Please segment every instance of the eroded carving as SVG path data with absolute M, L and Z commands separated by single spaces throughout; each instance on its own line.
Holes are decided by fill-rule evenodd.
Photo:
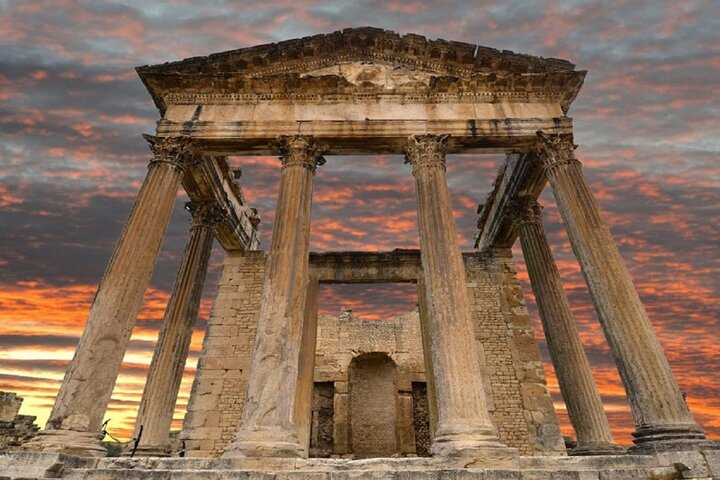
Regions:
M 154 159 L 149 163 L 168 163 L 174 168 L 184 172 L 187 167 L 197 164 L 201 161 L 201 156 L 194 147 L 191 137 L 187 136 L 167 137 L 161 137 L 145 134 L 143 135 L 154 155 Z
M 218 225 L 225 221 L 226 217 L 226 213 L 222 207 L 213 201 L 193 201 L 185 203 L 185 209 L 190 212 L 192 217 L 190 228 L 208 227 L 206 228 L 216 229 Z
M 512 219 L 516 228 L 521 224 L 532 223 L 542 224 L 542 213 L 543 207 L 533 197 L 527 196 L 522 196 L 513 200 L 510 204 L 507 213 Z
M 364 86 L 369 84 L 387 89 L 413 89 L 429 87 L 433 77 L 430 73 L 413 69 L 400 65 L 394 66 L 369 62 L 340 62 L 335 65 L 302 74 L 301 77 L 320 77 L 330 75 L 336 75 L 344 78 L 351 84 Z
M 413 176 L 422 169 L 429 168 L 441 168 L 444 172 L 446 168 L 445 157 L 447 152 L 449 135 L 445 134 L 436 135 L 434 134 L 428 134 L 424 135 L 414 135 L 409 137 L 407 147 L 405 154 L 405 164 L 412 163 L 413 171 Z
M 315 173 L 317 166 L 325 164 L 325 160 L 322 154 L 324 147 L 317 143 L 313 136 L 299 135 L 288 136 L 282 135 L 277 138 L 277 148 L 280 154 L 283 169 L 291 167 L 298 166 L 305 168 Z
M 573 142 L 572 135 L 548 135 L 539 130 L 536 134 L 539 140 L 538 144 L 534 150 L 536 157 L 542 164 L 546 172 L 561 165 L 578 162 L 574 155 L 574 151 L 577 146 Z

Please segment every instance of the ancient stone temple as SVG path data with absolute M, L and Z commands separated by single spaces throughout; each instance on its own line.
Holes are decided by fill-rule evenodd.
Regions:
M 12 475 L 41 476 L 51 470 L 69 478 L 341 478 L 555 478 L 592 479 L 709 478 L 720 475 L 720 458 L 689 411 L 620 254 L 581 170 L 568 111 L 586 76 L 569 62 L 369 28 L 354 29 L 136 69 L 161 114 L 154 135 L 146 135 L 152 154 L 148 172 L 90 310 L 87 326 L 63 381 L 46 428 L 19 453 L 0 457 L 0 466 Z M 328 157 L 349 154 L 402 154 L 415 183 L 420 250 L 377 252 L 310 252 L 313 181 Z M 180 184 L 190 197 L 188 241 L 166 312 L 137 417 L 134 456 L 107 460 L 98 434 Z M 615 444 L 543 228 L 538 196 L 549 183 L 628 396 L 635 422 L 634 445 L 628 449 Z M 336 316 L 318 316 L 318 288 L 321 283 L 386 283 L 407 282 L 417 286 L 418 308 L 388 322 L 360 322 L 348 311 Z M 480 209 L 476 247 L 458 245 L 446 175 L 447 154 L 479 155 L 499 152 L 508 154 L 493 186 L 478 185 L 478 199 L 487 196 Z M 214 239 L 225 249 L 225 260 L 180 438 L 183 457 L 169 457 L 170 424 Z M 259 251 L 256 211 L 247 204 L 227 156 L 277 155 L 280 185 L 270 245 Z M 578 444 L 566 451 L 546 385 L 543 367 L 510 250 L 519 237 L 553 364 Z

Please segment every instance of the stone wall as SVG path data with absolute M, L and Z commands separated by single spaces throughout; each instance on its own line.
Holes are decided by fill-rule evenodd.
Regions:
M 315 382 L 313 391 L 311 429 L 309 456 L 325 458 L 332 456 L 334 452 L 334 404 L 335 388 L 333 382 Z
M 489 408 L 493 420 L 499 431 L 500 439 L 508 445 L 519 449 L 522 455 L 550 455 L 565 454 L 565 449 L 552 401 L 546 386 L 543 364 L 517 277 L 510 249 L 494 249 L 488 252 L 464 255 L 471 307 L 475 311 L 477 344 L 484 362 L 482 368 Z
M 16 393 L 0 391 L 0 421 L 7 422 L 12 421 L 19 412 L 23 401 L 22 397 L 18 397 Z
M 526 455 L 566 454 L 550 395 L 547 390 L 542 362 L 509 249 L 495 249 L 486 253 L 464 253 L 470 303 L 475 315 L 477 343 L 490 412 L 502 441 Z M 218 456 L 232 437 L 240 421 L 254 340 L 256 316 L 259 310 L 264 274 L 265 256 L 263 252 L 229 252 L 226 257 L 217 297 L 211 315 L 181 437 L 185 442 L 188 456 Z M 348 311 L 338 315 L 319 315 L 313 382 L 334 385 L 332 408 L 332 455 L 352 455 L 350 364 L 360 355 L 380 352 L 388 355 L 397 367 L 396 379 L 397 455 L 412 455 L 425 453 L 432 428 L 425 434 L 415 426 L 423 412 L 416 408 L 418 389 L 426 383 L 419 313 L 416 309 L 389 321 L 372 322 L 359 320 Z M 325 396 L 316 393 L 314 403 L 325 399 L 324 407 L 315 404 L 310 437 L 327 435 L 327 423 L 322 423 L 325 433 L 312 432 L 331 408 Z M 317 456 L 327 456 L 329 447 L 325 438 L 323 446 L 310 444 Z M 425 410 L 432 422 L 433 399 L 427 399 Z
M 19 411 L 23 402 L 23 398 L 18 397 L 16 393 L 0 391 L 0 451 L 5 450 L 11 450 L 19 447 L 34 437 L 40 429 L 35 423 L 36 417 L 27 415 L 20 415 Z
M 193 385 L 180 439 L 185 442 L 186 457 L 216 457 L 233 437 L 241 418 L 256 329 L 256 316 L 259 309 L 265 270 L 265 253 L 260 251 L 227 252 L 225 258 L 216 298 L 211 313 L 204 339 L 196 376 Z
M 320 315 L 318 319 L 318 333 L 315 360 L 315 381 L 317 386 L 331 381 L 335 388 L 334 411 L 334 454 L 360 456 L 392 456 L 416 454 L 413 413 L 412 384 L 425 382 L 424 365 L 421 345 L 419 315 L 417 311 L 409 312 L 388 321 L 365 321 L 346 311 L 338 315 Z M 375 435 L 365 435 L 369 431 L 373 431 Z
M 413 415 L 413 427 L 415 438 L 415 449 L 417 456 L 430 456 L 431 452 L 430 448 L 431 444 L 430 417 L 427 386 L 426 382 L 412 382 Z
M 398 442 L 397 390 L 396 381 L 397 373 L 395 363 L 385 354 L 366 354 L 357 357 L 351 362 L 349 379 L 350 385 L 350 408 L 352 451 L 355 458 L 390 457 L 400 453 Z

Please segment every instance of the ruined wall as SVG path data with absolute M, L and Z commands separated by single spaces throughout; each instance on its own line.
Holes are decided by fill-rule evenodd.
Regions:
M 355 458 L 384 457 L 392 456 L 399 453 L 397 430 L 397 390 L 396 381 L 397 373 L 395 364 L 387 355 L 375 354 L 366 354 L 355 358 L 350 367 L 350 407 L 352 450 Z
M 464 254 L 470 302 L 476 319 L 476 340 L 484 363 L 481 367 L 488 397 L 488 405 L 494 424 L 498 427 L 500 439 L 506 444 L 519 449 L 522 455 L 550 455 L 565 454 L 564 444 L 550 395 L 547 389 L 541 357 L 523 298 L 510 249 L 495 249 L 483 253 Z
M 414 455 L 416 451 L 414 429 L 414 410 L 421 411 L 413 408 L 412 385 L 425 382 L 418 311 L 409 312 L 388 321 L 365 321 L 346 311 L 339 315 L 320 315 L 318 319 L 318 331 L 314 373 L 316 385 L 334 384 L 334 416 L 333 455 L 369 456 L 383 450 L 384 456 L 397 455 Z M 394 364 L 392 369 L 379 368 L 384 365 L 382 358 Z M 376 431 L 375 437 L 364 435 L 365 431 Z M 377 361 L 377 365 L 371 363 L 374 357 Z M 314 405 L 312 410 L 319 410 L 318 406 Z M 390 370 L 394 378 L 388 377 Z M 372 424 L 377 419 L 379 424 Z
M 23 401 L 23 399 L 13 392 L 8 392 L 0 391 L 0 421 L 5 422 L 11 422 L 19 412 Z
M 311 433 L 309 455 L 311 457 L 321 457 L 326 458 L 334 455 L 334 404 L 335 388 L 333 382 L 314 382 L 312 406 Z
M 40 429 L 35 423 L 36 417 L 27 415 L 20 415 L 19 412 L 24 398 L 18 397 L 16 393 L 0 391 L 0 451 L 16 449 L 34 437 Z
M 506 249 L 494 249 L 488 253 L 464 253 L 469 297 L 476 323 L 476 337 L 490 412 L 502 441 L 528 455 L 564 454 L 565 450 L 551 399 L 547 390 L 541 358 L 523 299 L 510 251 Z M 211 315 L 181 437 L 185 442 L 188 456 L 218 456 L 233 436 L 240 422 L 264 277 L 265 254 L 261 252 L 229 252 L 226 257 L 217 297 Z M 387 321 L 362 321 L 346 312 L 340 315 L 319 315 L 313 381 L 333 384 L 332 413 L 333 417 L 332 448 L 334 456 L 352 454 L 349 367 L 353 359 L 365 353 L 384 352 L 397 364 L 396 403 L 398 448 L 401 455 L 423 454 L 429 447 L 430 428 L 418 429 L 415 424 L 426 422 L 432 401 L 424 408 L 416 398 L 421 385 L 426 381 L 418 310 Z M 328 436 L 329 392 L 315 397 L 316 401 L 324 400 L 323 407 L 315 405 L 310 436 Z M 328 448 L 326 437 L 323 445 L 315 444 L 316 455 L 327 455 Z M 315 433 L 320 426 L 325 433 Z
M 186 457 L 217 457 L 232 438 L 240 421 L 247 386 L 248 370 L 250 366 L 264 277 L 266 254 L 260 251 L 244 252 L 227 252 L 224 262 L 217 295 L 210 316 L 183 426 L 180 439 L 185 442 Z

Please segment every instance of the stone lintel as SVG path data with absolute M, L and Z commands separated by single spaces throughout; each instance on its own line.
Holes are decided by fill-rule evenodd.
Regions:
M 488 195 L 484 204 L 479 205 L 478 234 L 475 245 L 479 250 L 484 250 L 490 247 L 498 247 L 511 248 L 517 236 L 509 210 L 511 201 L 521 195 L 533 199 L 537 199 L 546 184 L 546 180 L 541 168 L 533 161 L 532 152 L 523 154 L 508 154 L 505 164 L 500 168 L 492 190 Z
M 225 157 L 213 157 L 210 161 L 202 162 L 196 166 L 189 169 L 183 180 L 183 185 L 192 202 L 200 202 L 215 201 L 224 211 L 224 221 L 219 224 L 216 229 L 216 237 L 225 250 L 254 250 L 258 248 L 259 243 L 257 227 L 259 223 L 259 218 L 256 211 L 246 205 L 239 185 L 235 182 L 227 161 Z
M 412 135 L 435 134 L 450 134 L 447 153 L 486 153 L 528 151 L 536 145 L 538 129 L 555 134 L 567 134 L 572 132 L 572 120 L 568 117 L 559 116 L 550 118 L 512 118 L 447 120 L 385 119 L 326 120 L 210 121 L 178 121 L 162 120 L 158 122 L 157 131 L 158 136 L 173 136 L 181 134 L 192 137 L 195 145 L 209 155 L 276 155 L 275 144 L 278 135 L 310 135 L 327 146 L 326 155 L 389 154 L 404 154 L 407 147 L 407 138 Z
M 310 252 L 310 275 L 316 278 L 322 283 L 383 283 L 416 282 L 420 265 L 420 250 L 405 250 L 397 249 L 390 252 Z
M 356 283 L 360 284 L 383 283 L 416 283 L 420 272 L 420 251 L 415 249 L 396 249 L 389 252 L 363 252 L 359 251 L 335 252 L 311 252 L 309 261 L 310 265 L 310 275 L 315 278 L 321 283 L 338 284 Z M 503 256 L 508 254 L 502 249 L 491 249 L 494 255 Z M 475 256 L 476 252 L 462 252 L 464 258 Z

